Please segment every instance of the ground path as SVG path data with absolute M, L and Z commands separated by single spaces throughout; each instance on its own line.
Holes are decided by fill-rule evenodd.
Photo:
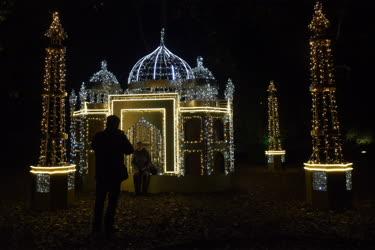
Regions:
M 330 211 L 323 212 L 312 209 L 300 199 L 276 197 L 267 191 L 267 185 L 262 185 L 260 181 L 248 190 L 213 193 L 189 194 L 155 194 L 143 197 L 137 197 L 125 192 L 121 194 L 117 219 L 118 237 L 111 241 L 93 240 L 90 236 L 90 227 L 94 198 L 92 193 L 81 194 L 72 208 L 48 212 L 34 212 L 27 209 L 24 199 L 12 199 L 11 189 L 2 188 L 3 198 L 0 202 L 0 240 L 1 249 L 205 249 L 209 248 L 214 249 L 375 249 L 375 205 L 372 200 L 364 201 L 354 209 L 338 213 Z M 13 181 L 19 177 L 13 176 Z

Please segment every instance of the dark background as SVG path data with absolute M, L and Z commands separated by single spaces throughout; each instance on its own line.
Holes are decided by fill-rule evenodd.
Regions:
M 313 12 L 314 0 L 245 0 L 241 1 L 155 0 L 138 0 L 122 1 L 106 0 L 54 1 L 48 0 L 36 1 L 0 0 L 0 81 L 2 97 L 6 102 L 1 121 L 5 139 L 1 166 L 22 167 L 37 163 L 40 139 L 41 98 L 40 98 L 45 46 L 43 35 L 50 23 L 52 10 L 59 10 L 64 28 L 68 34 L 67 47 L 67 90 L 78 90 L 82 81 L 87 81 L 92 74 L 99 70 L 101 59 L 107 59 L 109 70 L 116 75 L 121 84 L 125 88 L 129 72 L 138 59 L 155 49 L 159 44 L 161 26 L 166 28 L 166 46 L 174 53 L 187 61 L 194 68 L 197 56 L 203 56 L 205 65 L 213 72 L 223 90 L 227 77 L 231 77 L 236 87 L 235 98 L 235 137 L 237 158 L 238 162 L 260 163 L 264 161 L 267 94 L 266 89 L 270 80 L 275 80 L 279 91 L 281 129 L 289 163 L 300 163 L 307 160 L 311 151 L 310 139 L 311 101 L 309 90 L 309 57 L 308 43 L 309 35 L 307 27 Z M 332 27 L 331 34 L 335 44 L 337 95 L 343 137 L 347 151 L 346 158 L 353 159 L 361 148 L 370 147 L 360 139 L 372 139 L 374 122 L 370 121 L 373 115 L 373 93 L 374 39 L 369 36 L 374 33 L 371 1 L 332 0 L 324 1 Z M 346 139 L 348 134 L 352 135 L 352 141 Z

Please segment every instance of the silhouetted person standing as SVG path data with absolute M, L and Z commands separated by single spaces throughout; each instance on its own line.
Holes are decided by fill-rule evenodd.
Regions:
M 121 182 L 125 179 L 121 176 L 123 172 L 121 168 L 125 168 L 124 161 L 124 154 L 128 155 L 134 152 L 133 147 L 124 133 L 124 132 L 118 129 L 120 120 L 116 115 L 107 116 L 107 121 L 105 130 L 97 133 L 92 142 L 92 147 L 95 152 L 96 172 L 96 195 L 93 226 L 93 232 L 97 233 L 102 231 L 102 223 L 104 204 L 107 195 L 108 193 L 108 204 L 104 220 L 104 228 L 106 236 L 109 237 L 113 232 L 113 227 L 114 221 L 120 189 Z

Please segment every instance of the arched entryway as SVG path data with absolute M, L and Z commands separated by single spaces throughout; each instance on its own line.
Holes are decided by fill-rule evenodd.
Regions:
M 148 121 L 142 116 L 127 132 L 130 141 L 134 146 L 137 142 L 141 142 L 147 145 L 146 148 L 150 153 L 152 162 L 158 169 L 158 173 L 163 173 L 164 171 L 163 167 L 165 158 L 164 160 L 163 158 L 164 144 L 160 130 L 154 125 Z M 131 162 L 130 161 L 131 157 L 128 157 L 128 165 L 132 172 Z

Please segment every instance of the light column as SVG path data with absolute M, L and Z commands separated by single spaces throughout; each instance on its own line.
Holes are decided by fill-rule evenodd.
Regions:
M 267 90 L 269 94 L 268 99 L 268 135 L 267 133 L 268 148 L 265 152 L 266 157 L 267 165 L 269 169 L 281 169 L 283 165 L 282 164 L 285 160 L 285 150 L 282 149 L 281 144 L 279 120 L 278 103 L 277 95 L 277 90 L 275 84 L 271 80 Z
M 37 166 L 32 166 L 30 171 L 33 179 L 31 203 L 31 208 L 45 210 L 59 208 L 65 208 L 74 200 L 75 165 L 67 163 L 66 142 L 68 136 L 65 129 L 65 105 L 67 94 L 65 87 L 65 56 L 66 50 L 63 45 L 66 35 L 60 22 L 59 13 L 54 11 L 51 24 L 45 35 L 49 40 L 49 46 L 46 50 L 42 96 L 41 142 L 40 151 L 39 162 Z
M 352 164 L 345 161 L 343 156 L 339 121 L 336 100 L 336 86 L 334 76 L 334 66 L 332 52 L 332 40 L 326 35 L 330 24 L 324 13 L 321 2 L 317 1 L 315 5 L 313 17 L 309 27 L 311 34 L 309 45 L 310 45 L 310 65 L 311 81 L 310 90 L 312 98 L 312 126 L 311 130 L 312 142 L 312 153 L 308 162 L 304 164 L 306 183 L 307 201 L 315 207 L 326 209 L 341 209 L 351 206 L 352 174 L 351 176 Z

